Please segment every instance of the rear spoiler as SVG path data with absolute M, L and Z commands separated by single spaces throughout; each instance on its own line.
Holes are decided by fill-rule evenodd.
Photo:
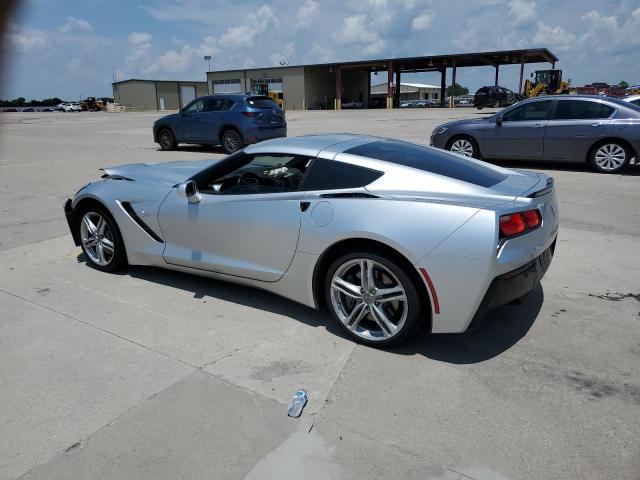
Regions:
M 542 189 L 532 193 L 527 197 L 530 198 L 535 198 L 543 196 L 549 193 L 553 190 L 554 184 L 554 179 L 551 177 L 549 177 L 546 182 L 546 186 Z

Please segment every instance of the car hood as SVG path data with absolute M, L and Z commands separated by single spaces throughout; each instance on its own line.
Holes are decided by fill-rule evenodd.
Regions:
M 187 161 L 178 161 L 163 163 L 138 163 L 121 165 L 102 169 L 107 176 L 121 177 L 127 180 L 169 185 L 173 186 L 186 180 L 206 168 L 220 161 L 222 159 L 207 159 L 209 160 Z
M 471 119 L 467 119 L 457 120 L 445 123 L 438 126 L 438 128 L 443 127 L 451 128 L 452 127 L 457 126 L 486 123 L 490 116 L 478 118 Z

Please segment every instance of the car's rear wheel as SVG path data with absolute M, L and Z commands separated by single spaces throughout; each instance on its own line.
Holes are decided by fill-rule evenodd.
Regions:
M 420 325 L 423 312 L 417 288 L 407 273 L 393 258 L 379 255 L 369 251 L 359 251 L 342 255 L 334 261 L 328 270 L 325 280 L 326 303 L 332 314 L 344 331 L 359 342 L 373 346 L 387 346 L 400 343 L 416 332 Z
M 174 135 L 172 131 L 168 128 L 162 128 L 158 134 L 158 138 L 161 149 L 165 151 L 175 150 L 177 147 L 177 143 Z
M 627 147 L 620 143 L 613 141 L 607 141 L 595 146 L 591 151 L 591 163 L 594 169 L 602 173 L 616 173 L 621 171 L 626 168 L 630 160 L 630 153 Z
M 243 141 L 240 133 L 233 129 L 229 129 L 224 131 L 221 138 L 221 142 L 222 146 L 226 153 L 230 154 L 235 152 L 239 150 L 243 147 Z
M 475 158 L 479 158 L 479 150 L 475 141 L 471 137 L 465 136 L 458 136 L 451 139 L 447 145 L 446 149 L 452 152 L 460 154 L 464 156 Z
M 77 226 L 82 249 L 89 264 L 96 269 L 107 272 L 112 272 L 126 265 L 126 254 L 123 240 L 118 228 L 110 214 L 104 209 L 97 206 L 91 205 L 79 212 L 78 218 L 80 219 Z

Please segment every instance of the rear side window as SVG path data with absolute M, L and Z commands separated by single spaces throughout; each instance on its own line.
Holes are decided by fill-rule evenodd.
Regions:
M 614 108 L 608 105 L 599 102 L 579 100 L 559 100 L 556 106 L 556 109 L 553 118 L 558 120 L 571 119 L 579 120 L 582 119 L 602 119 L 607 118 L 613 113 Z
M 301 187 L 302 191 L 325 190 L 331 190 L 364 187 L 382 176 L 383 172 L 338 161 L 316 158 L 313 162 L 309 171 Z
M 262 96 L 264 97 L 250 97 L 246 99 L 246 103 L 250 106 L 256 108 L 272 109 L 279 106 L 270 98 Z
M 233 106 L 233 102 L 227 99 L 223 98 L 214 98 L 209 100 L 207 106 L 207 111 L 222 111 L 229 110 Z
M 433 173 L 488 188 L 506 179 L 506 175 L 497 172 L 491 168 L 440 150 L 432 149 L 409 143 L 399 141 L 383 140 L 361 145 L 348 150 L 344 153 L 373 158 Z
M 547 119 L 548 112 L 552 103 L 551 99 L 546 101 L 540 101 L 528 103 L 515 108 L 505 113 L 503 116 L 503 121 L 534 121 Z

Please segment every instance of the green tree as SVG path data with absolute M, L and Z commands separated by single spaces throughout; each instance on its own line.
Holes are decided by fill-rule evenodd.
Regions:
M 629 86 L 629 83 L 627 81 L 623 80 L 622 79 L 619 83 L 619 86 L 624 87 L 625 87 L 625 88 Z
M 454 96 L 456 96 L 467 95 L 469 92 L 468 88 L 462 86 L 456 82 L 455 87 L 455 91 Z M 445 95 L 450 98 L 452 90 L 452 85 L 449 85 L 446 90 Z

